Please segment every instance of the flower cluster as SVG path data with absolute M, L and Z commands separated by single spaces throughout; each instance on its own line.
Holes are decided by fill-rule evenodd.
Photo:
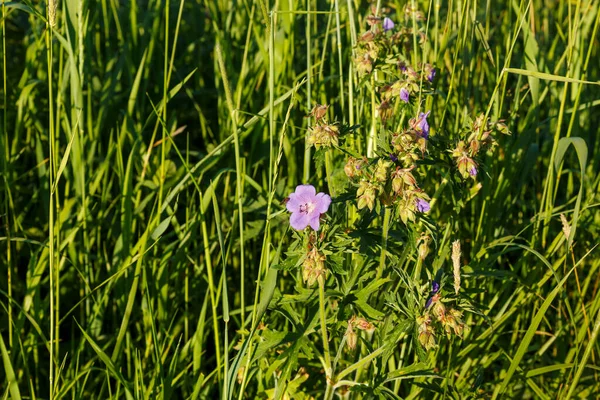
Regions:
M 416 166 L 414 164 L 407 168 L 402 168 L 399 159 L 390 157 L 391 159 L 378 158 L 376 162 L 371 163 L 367 160 L 350 157 L 344 168 L 346 174 L 352 183 L 356 185 L 357 207 L 361 209 L 368 208 L 371 212 L 375 208 L 378 200 L 384 206 L 395 206 L 398 215 L 404 223 L 415 220 L 416 213 L 425 213 L 430 210 L 429 197 L 418 185 L 413 172 Z
M 380 100 L 380 105 L 378 109 L 378 114 L 384 124 L 390 117 L 397 104 L 405 104 L 414 103 L 413 99 L 417 99 L 420 91 L 421 94 L 431 92 L 431 87 L 434 81 L 436 73 L 436 69 L 429 64 L 423 64 L 417 72 L 404 60 L 395 60 L 396 69 L 395 73 L 396 79 L 381 86 L 379 90 Z
M 480 114 L 473 122 L 466 127 L 466 139 L 459 140 L 455 148 L 450 151 L 460 174 L 465 179 L 470 178 L 475 179 L 479 172 L 479 167 L 476 160 L 479 154 L 482 149 L 492 148 L 496 143 L 491 135 L 494 132 L 499 132 L 505 134 L 509 134 L 508 127 L 502 122 L 496 122 L 486 121 L 484 114 Z
M 418 340 L 425 349 L 428 350 L 436 346 L 436 335 L 444 333 L 449 337 L 453 334 L 459 337 L 462 337 L 465 325 L 462 319 L 463 312 L 454 307 L 448 307 L 444 304 L 441 293 L 439 284 L 434 281 L 432 285 L 430 296 L 425 305 L 424 313 L 416 318 Z
M 429 111 L 420 111 L 420 103 L 423 99 L 423 95 L 432 93 L 431 87 L 436 75 L 436 69 L 428 64 L 420 64 L 417 69 L 410 65 L 406 54 L 412 50 L 406 43 L 412 43 L 413 31 L 413 17 L 419 22 L 423 20 L 423 14 L 409 8 L 404 9 L 404 21 L 397 23 L 387 16 L 382 18 L 372 15 L 366 18 L 370 29 L 362 35 L 356 49 L 355 66 L 360 75 L 369 74 L 376 70 L 382 71 L 375 80 L 374 90 L 378 99 L 377 116 L 386 132 L 381 136 L 389 138 L 387 143 L 379 143 L 379 150 L 384 153 L 372 158 L 363 158 L 350 157 L 347 161 L 344 170 L 351 183 L 356 187 L 357 208 L 374 210 L 381 206 L 393 206 L 396 214 L 405 224 L 416 219 L 417 213 L 427 213 L 430 209 L 430 199 L 426 192 L 419 187 L 416 176 L 417 163 L 426 156 L 428 140 L 430 136 Z M 415 115 L 403 124 L 398 124 L 404 114 Z M 386 131 L 388 126 L 397 127 L 395 131 Z M 388 82 L 378 82 L 381 77 L 386 77 Z
M 412 9 L 407 5 L 404 10 L 404 19 L 399 23 L 394 22 L 390 17 L 379 17 L 374 15 L 375 11 L 365 19 L 369 26 L 369 30 L 360 36 L 357 46 L 354 60 L 358 74 L 362 76 L 369 74 L 378 66 L 386 64 L 390 61 L 389 56 L 392 54 L 405 54 L 410 53 L 413 49 L 413 37 L 417 35 L 419 44 L 423 44 L 426 38 L 425 34 L 424 17 L 423 13 Z M 435 74 L 431 69 L 424 70 L 426 76 L 432 79 Z M 417 24 L 416 31 L 413 22 L 413 15 Z
M 316 147 L 317 149 L 322 147 L 326 148 L 333 147 L 337 147 L 339 144 L 338 138 L 339 134 L 339 129 L 337 125 L 328 123 L 326 116 L 328 106 L 317 104 L 310 113 L 315 119 L 315 126 L 309 127 L 308 144 Z
M 354 329 L 358 329 L 372 334 L 375 329 L 374 325 L 366 320 L 366 319 L 361 317 L 357 317 L 354 315 L 348 320 L 348 324 L 347 329 L 345 333 L 346 343 L 350 350 L 354 350 L 356 346 L 358 337 L 357 333 Z
M 302 271 L 303 281 L 306 282 L 308 287 L 312 286 L 316 282 L 320 276 L 325 276 L 327 272 L 325 267 L 325 263 L 326 257 L 318 251 L 316 247 L 313 247 L 313 249 L 309 251 L 302 265 Z

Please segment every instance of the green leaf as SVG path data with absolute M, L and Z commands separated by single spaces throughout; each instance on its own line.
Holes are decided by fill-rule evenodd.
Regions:
M 80 329 L 86 339 L 96 353 L 100 359 L 105 365 L 112 376 L 119 381 L 124 388 L 126 392 L 126 396 L 128 400 L 133 400 L 133 396 L 132 396 L 127 382 L 117 368 L 116 368 L 111 359 L 102 349 L 87 333 L 79 324 L 76 320 L 75 322 Z
M 521 69 L 515 68 L 504 68 L 502 72 L 512 73 L 525 76 L 530 76 L 541 79 L 545 80 L 565 82 L 572 83 L 576 83 L 596 85 L 600 85 L 600 82 L 595 82 L 587 81 L 571 78 L 545 73 L 534 71 L 529 71 Z
M 151 235 L 151 239 L 155 241 L 164 233 L 169 226 L 171 221 L 171 217 L 169 217 L 160 222 L 160 223 L 154 230 Z
M 11 362 L 10 357 L 4 343 L 2 335 L 0 335 L 0 350 L 2 357 L 6 378 L 8 382 L 8 389 L 10 393 L 12 400 L 20 400 L 21 398 L 16 376 L 13 369 Z
M 580 182 L 580 187 L 575 206 L 571 226 L 570 233 L 568 239 L 568 246 L 571 247 L 576 232 L 584 186 L 585 171 L 587 163 L 588 149 L 585 141 L 582 138 L 575 137 L 571 138 L 560 138 L 556 151 L 554 167 L 558 170 L 564 158 L 567 149 L 570 144 L 574 146 L 579 160 L 581 177 Z

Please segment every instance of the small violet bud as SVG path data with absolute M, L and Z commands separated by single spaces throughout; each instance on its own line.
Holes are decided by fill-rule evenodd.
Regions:
M 400 91 L 400 99 L 406 103 L 410 102 L 409 101 L 410 94 L 408 90 L 404 88 L 403 87 Z
M 430 203 L 425 200 L 420 198 L 416 200 L 416 205 L 417 211 L 422 212 L 420 213 L 425 213 L 429 211 L 430 211 Z
M 436 69 L 432 67 L 427 77 L 430 83 L 433 83 L 433 81 L 436 75 Z
M 430 294 L 430 296 L 427 301 L 425 305 L 426 309 L 430 307 L 432 303 L 439 300 L 441 296 L 438 293 L 440 289 L 440 286 L 438 282 L 434 281 L 432 283 L 432 288 Z
M 395 26 L 395 24 L 390 18 L 386 17 L 385 17 L 383 21 L 383 28 L 385 32 L 392 30 Z
M 420 114 L 417 120 L 416 127 L 420 130 L 421 136 L 428 140 L 429 135 L 429 132 L 430 128 L 427 119 L 430 113 L 430 111 L 426 112 L 428 113 L 420 113 Z

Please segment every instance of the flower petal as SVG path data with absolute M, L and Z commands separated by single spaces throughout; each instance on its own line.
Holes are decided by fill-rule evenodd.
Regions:
M 311 185 L 298 185 L 295 190 L 295 194 L 302 203 L 306 203 L 312 201 L 316 193 L 316 189 Z
M 320 215 L 315 213 L 310 219 L 310 226 L 317 232 L 320 226 Z
M 429 211 L 430 211 L 430 203 L 425 200 L 420 198 L 416 200 L 416 205 L 417 211 L 422 212 L 420 213 L 425 213 Z
M 402 88 L 400 92 L 400 99 L 406 103 L 408 103 L 410 100 L 410 94 L 408 90 L 404 88 Z
M 395 25 L 393 21 L 390 18 L 386 17 L 385 16 L 383 23 L 383 27 L 386 32 L 393 29 Z
M 316 195 L 315 200 L 315 211 L 319 213 L 320 214 L 327 212 L 328 209 L 332 201 L 331 197 L 328 195 L 324 193 L 321 192 Z
M 290 225 L 295 229 L 300 231 L 305 229 L 308 225 L 310 221 L 310 217 L 305 213 L 297 212 L 293 212 L 290 218 Z
M 288 198 L 286 205 L 287 210 L 291 212 L 298 212 L 301 204 L 306 204 L 299 197 L 296 193 L 291 193 Z

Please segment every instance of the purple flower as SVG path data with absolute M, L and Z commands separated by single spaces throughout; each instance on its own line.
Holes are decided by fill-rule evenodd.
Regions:
M 394 163 L 398 161 L 398 157 L 394 154 L 392 153 L 391 152 L 389 156 L 391 160 L 391 161 L 395 162 Z
M 327 211 L 331 202 L 331 197 L 323 192 L 316 194 L 316 189 L 311 185 L 298 185 L 294 193 L 290 194 L 286 206 L 288 211 L 292 212 L 290 219 L 290 223 L 293 228 L 297 230 L 304 230 L 309 224 L 316 232 L 320 227 L 320 216 Z
M 430 113 L 430 111 L 426 112 L 428 113 L 420 113 L 416 123 L 416 128 L 421 131 L 421 136 L 425 138 L 427 140 L 429 136 L 429 132 L 430 128 L 427 119 Z
M 385 32 L 392 30 L 395 26 L 394 22 L 389 18 L 387 17 L 385 17 L 383 23 L 383 28 Z
M 473 167 L 469 170 L 470 177 L 471 175 L 472 177 L 476 176 L 478 172 L 476 167 L 475 166 L 471 166 Z
M 422 213 L 428 212 L 430 209 L 431 208 L 429 202 L 426 201 L 426 200 L 419 198 L 416 201 L 416 205 L 417 211 L 421 212 Z
M 430 82 L 432 83 L 436 75 L 436 69 L 432 67 L 427 77 Z
M 408 103 L 409 102 L 409 98 L 410 94 L 408 90 L 404 88 L 403 87 L 400 91 L 400 99 L 406 103 Z
M 432 289 L 430 293 L 430 296 L 427 301 L 425 305 L 425 308 L 429 308 L 431 304 L 433 301 L 434 297 L 438 292 L 440 288 L 440 286 L 438 282 L 434 281 L 432 281 Z

